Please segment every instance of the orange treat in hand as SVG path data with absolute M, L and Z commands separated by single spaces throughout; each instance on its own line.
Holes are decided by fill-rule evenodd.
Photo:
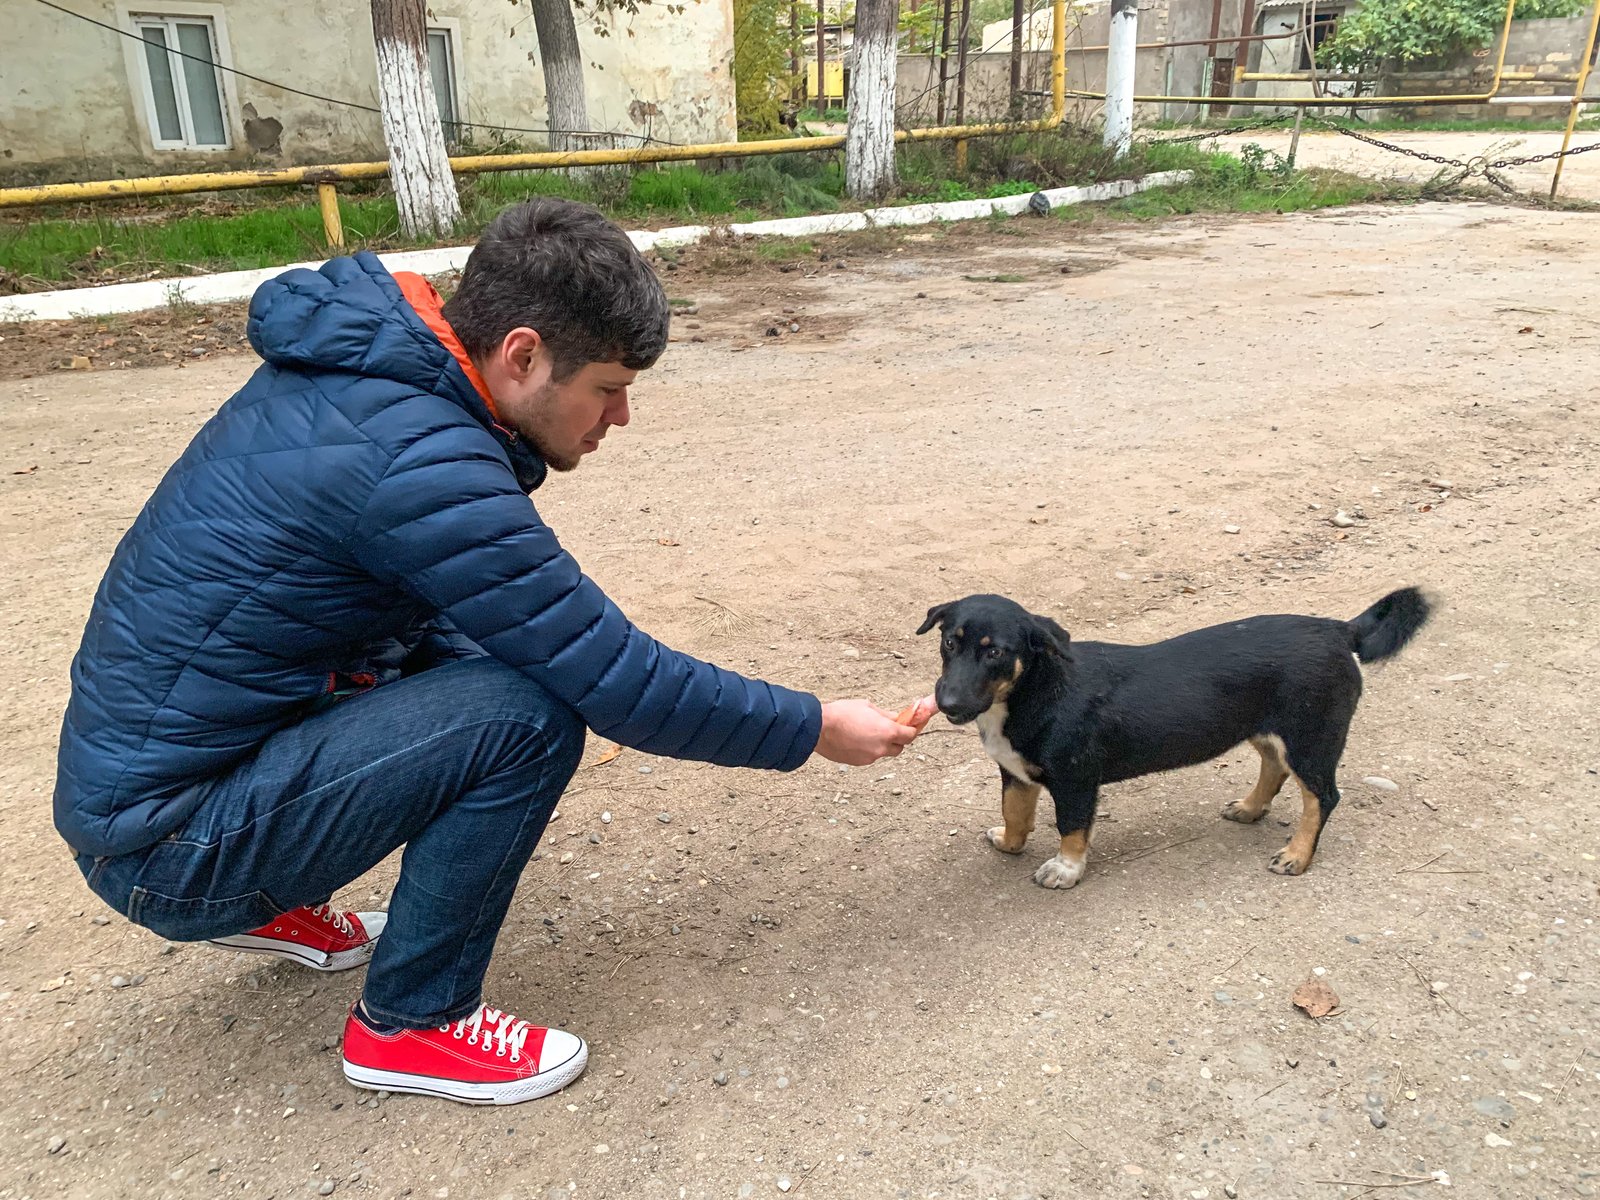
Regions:
M 935 697 L 931 694 L 919 699 L 901 711 L 896 718 L 897 724 L 914 728 L 920 732 L 938 710 Z

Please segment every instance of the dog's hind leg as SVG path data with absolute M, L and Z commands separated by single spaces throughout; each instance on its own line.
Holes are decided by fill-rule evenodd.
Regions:
M 1002 809 L 1003 825 L 990 828 L 985 836 L 996 849 L 1008 854 L 1019 854 L 1023 849 L 1027 838 L 1034 828 L 1036 807 L 1041 789 L 1039 785 L 1018 779 L 1002 768 Z
M 1341 714 L 1335 725 L 1323 727 L 1314 739 L 1301 740 L 1290 737 L 1285 739 L 1285 759 L 1302 792 L 1303 805 L 1301 818 L 1287 845 L 1270 860 L 1269 869 L 1277 874 L 1301 875 L 1311 864 L 1319 839 L 1340 799 L 1335 773 L 1345 745 L 1351 713 Z
M 1255 823 L 1264 815 L 1288 778 L 1290 773 L 1284 761 L 1283 744 L 1274 734 L 1249 739 L 1260 755 L 1260 774 L 1252 790 L 1244 799 L 1228 801 L 1220 812 L 1225 819 L 1242 823 Z

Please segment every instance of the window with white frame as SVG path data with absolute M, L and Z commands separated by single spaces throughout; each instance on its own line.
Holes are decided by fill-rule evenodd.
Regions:
M 462 132 L 457 111 L 457 86 L 452 31 L 447 28 L 428 28 L 427 36 L 428 64 L 439 115 L 446 141 L 452 143 L 459 141 Z
M 209 17 L 138 14 L 131 17 L 134 28 L 143 41 L 139 54 L 152 142 L 157 149 L 227 148 L 229 140 L 223 102 L 223 83 L 217 66 L 218 56 L 215 29 Z

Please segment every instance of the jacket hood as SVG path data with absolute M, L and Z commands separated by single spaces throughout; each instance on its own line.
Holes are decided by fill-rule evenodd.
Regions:
M 334 258 L 318 269 L 296 268 L 266 282 L 255 293 L 250 304 L 247 331 L 252 346 L 268 364 L 286 369 L 339 372 L 388 379 L 453 401 L 493 433 L 506 450 L 523 491 L 535 490 L 547 475 L 546 465 L 524 440 L 498 422 L 488 400 L 463 368 L 464 354 L 453 353 L 434 329 L 450 332 L 437 311 L 421 314 L 398 282 L 373 253 L 362 251 L 353 256 Z M 438 297 L 424 282 L 407 290 L 423 304 Z

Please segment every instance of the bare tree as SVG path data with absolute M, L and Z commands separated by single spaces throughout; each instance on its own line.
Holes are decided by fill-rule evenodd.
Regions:
M 582 54 L 579 46 L 575 18 L 570 0 L 530 0 L 543 67 L 547 100 L 547 120 L 550 146 L 554 151 L 581 148 L 582 140 L 571 136 L 588 129 Z
M 860 200 L 879 200 L 894 187 L 896 180 L 894 129 L 896 73 L 898 0 L 858 0 L 853 47 L 854 58 L 846 140 L 846 188 L 850 197 Z
M 425 0 L 371 0 L 382 122 L 390 160 L 390 175 L 403 233 L 412 238 L 438 237 L 448 232 L 461 220 L 461 210 L 428 69 Z

